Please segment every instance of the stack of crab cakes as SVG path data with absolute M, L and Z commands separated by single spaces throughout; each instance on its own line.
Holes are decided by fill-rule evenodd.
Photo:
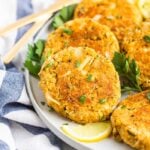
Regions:
M 59 114 L 71 120 L 82 124 L 103 121 L 111 118 L 114 138 L 115 137 L 122 140 L 129 145 L 134 148 L 145 150 L 149 150 L 150 146 L 150 122 L 149 118 L 150 108 L 150 96 L 149 91 L 142 92 L 138 94 L 128 97 L 118 105 L 121 96 L 120 81 L 119 77 L 111 61 L 113 58 L 115 52 L 119 52 L 120 50 L 125 53 L 127 57 L 134 58 L 140 69 L 140 84 L 144 89 L 150 88 L 150 21 L 142 22 L 142 16 L 137 7 L 126 0 L 84 0 L 77 5 L 74 16 L 74 20 L 69 21 L 50 33 L 48 37 L 43 55 L 45 59 L 39 75 L 40 79 L 40 86 L 45 96 L 47 104 L 55 110 Z

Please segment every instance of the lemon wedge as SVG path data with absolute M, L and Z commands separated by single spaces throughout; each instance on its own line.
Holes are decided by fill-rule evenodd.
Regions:
M 150 19 L 150 0 L 137 0 L 137 5 L 139 8 L 144 18 L 148 19 L 149 17 Z
M 71 137 L 76 140 L 80 141 L 81 142 L 96 142 L 108 137 L 111 133 L 112 129 L 110 122 L 100 122 L 96 123 L 91 123 L 84 125 L 62 125 L 61 129 L 63 130 L 65 134 Z

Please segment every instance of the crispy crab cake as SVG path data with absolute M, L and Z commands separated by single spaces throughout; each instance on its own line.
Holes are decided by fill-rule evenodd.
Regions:
M 100 55 L 93 49 L 86 47 L 80 47 L 76 48 L 72 47 L 69 47 L 49 57 L 44 63 L 42 69 L 40 73 L 40 86 L 43 91 L 48 105 L 52 107 L 55 111 L 64 116 L 76 122 L 81 123 L 85 123 L 96 122 L 108 119 L 113 110 L 116 106 L 120 97 L 120 84 L 117 72 L 116 72 L 114 67 L 110 60 L 105 58 L 104 56 Z
M 121 140 L 122 140 L 129 145 L 134 148 L 141 150 L 149 150 L 150 148 L 150 91 L 146 91 L 136 94 L 130 96 L 121 102 L 117 109 L 114 111 L 111 117 L 111 120 L 113 128 L 113 134 L 116 139 Z
M 75 11 L 75 18 L 83 18 L 87 17 L 92 18 L 102 24 L 104 24 L 110 27 L 111 29 L 115 34 L 119 40 L 122 40 L 123 36 L 124 38 L 125 30 L 128 26 L 130 28 L 135 26 L 133 25 L 138 25 L 141 23 L 142 19 L 141 13 L 140 12 L 136 6 L 130 3 L 126 0 L 83 0 L 77 7 Z
M 122 48 L 125 52 L 127 55 L 136 60 L 137 63 L 140 69 L 141 74 L 140 77 L 140 83 L 143 87 L 144 88 L 150 88 L 150 22 L 143 22 L 142 26 L 141 27 L 137 27 L 133 30 L 128 30 L 128 32 L 126 32 L 126 36 L 125 36 L 123 41 L 122 44 Z
M 48 39 L 46 43 L 46 47 L 44 51 L 44 56 L 47 57 L 48 57 L 50 53 L 54 53 L 63 49 L 70 46 L 76 47 L 81 46 L 85 46 L 90 47 L 97 50 L 98 51 L 104 56 L 105 56 L 108 58 L 112 59 L 115 51 L 119 51 L 119 47 L 118 42 L 115 36 L 106 25 L 101 25 L 98 23 L 90 19 L 84 19 L 86 18 L 82 19 L 76 19 L 68 22 L 51 33 L 49 35 Z

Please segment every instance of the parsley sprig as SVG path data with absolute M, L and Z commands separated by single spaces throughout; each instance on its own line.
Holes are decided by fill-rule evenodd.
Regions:
M 143 38 L 145 42 L 150 43 L 150 35 L 145 35 Z
M 116 69 L 119 74 L 121 82 L 121 88 L 122 92 L 133 91 L 142 91 L 141 86 L 140 88 L 139 82 L 140 70 L 137 64 L 134 59 L 130 59 L 129 57 L 126 57 L 124 53 L 115 52 L 114 57 L 112 61 Z
M 37 76 L 38 76 L 38 74 L 40 70 L 43 63 L 44 59 L 42 56 L 42 53 L 44 49 L 45 45 L 45 41 L 43 40 L 38 40 L 37 42 L 32 45 L 28 45 L 28 51 L 26 59 L 24 65 L 29 71 L 32 75 Z M 57 13 L 55 14 L 51 24 L 50 27 L 51 29 L 51 26 L 54 30 L 55 29 L 62 25 L 66 22 L 72 19 L 73 17 L 74 12 L 76 5 L 77 4 L 74 4 L 63 8 Z M 63 31 L 70 35 L 71 33 L 72 35 L 72 31 L 70 30 L 66 30 L 65 28 L 65 31 Z
M 73 17 L 74 11 L 76 7 L 76 4 L 72 4 L 74 5 L 70 5 L 61 9 L 54 17 L 50 26 L 51 27 L 54 29 L 59 28 L 57 27 L 61 26 L 66 22 L 72 19 Z
M 43 63 L 43 60 L 42 53 L 45 47 L 45 41 L 40 39 L 41 40 L 39 40 L 35 43 L 32 45 L 29 44 L 28 46 L 28 50 L 26 58 L 24 65 L 29 71 L 32 75 L 38 76 L 39 71 L 40 71 L 42 63 Z

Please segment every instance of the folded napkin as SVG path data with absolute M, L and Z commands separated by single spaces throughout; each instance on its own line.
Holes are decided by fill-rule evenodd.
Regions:
M 18 56 L 13 63 L 4 66 L 0 60 L 0 150 L 54 150 L 63 149 L 67 150 L 73 149 L 68 146 L 58 138 L 45 126 L 36 113 L 33 108 L 26 91 L 25 85 L 25 81 L 23 73 L 19 71 L 15 67 L 19 68 L 22 64 L 25 51 L 21 51 L 21 52 Z M 41 9 L 46 7 L 56 1 L 54 0 L 45 0 L 47 1 L 39 0 L 8 0 L 3 2 L 0 6 L 0 13 L 2 17 L 0 17 L 0 27 L 4 26 L 26 15 L 28 15 Z M 11 47 L 14 43 L 16 41 L 23 35 L 25 31 L 27 31 L 30 26 L 26 26 L 25 28 L 22 28 L 16 32 L 12 33 L 6 37 L 0 38 L 0 55 L 5 54 Z

